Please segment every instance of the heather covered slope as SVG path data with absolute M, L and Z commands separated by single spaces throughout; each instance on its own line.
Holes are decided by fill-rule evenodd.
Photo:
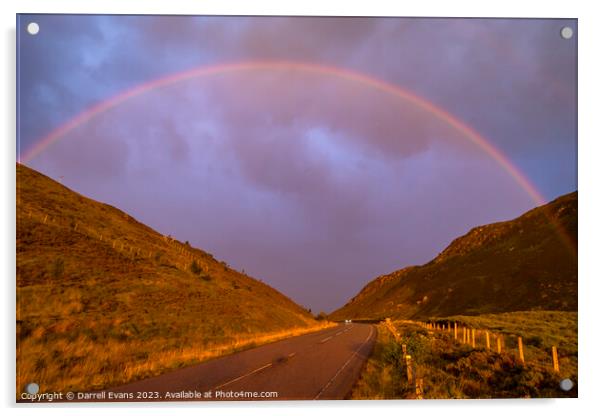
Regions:
M 167 369 L 188 364 L 238 348 L 309 330 L 319 325 L 307 311 L 268 285 L 230 268 L 208 253 L 162 235 L 114 207 L 83 197 L 49 178 L 23 165 L 17 165 L 17 391 L 22 391 L 23 384 L 35 380 L 44 391 L 100 388 L 159 373 Z
M 330 315 L 331 319 L 377 319 L 385 317 L 416 318 L 461 314 L 466 315 L 532 310 L 554 310 L 577 311 L 577 261 L 575 243 L 577 239 L 577 191 L 560 197 L 546 205 L 536 208 L 513 220 L 477 227 L 455 240 L 433 260 L 425 265 L 408 267 L 377 278 L 370 282 L 348 303 Z

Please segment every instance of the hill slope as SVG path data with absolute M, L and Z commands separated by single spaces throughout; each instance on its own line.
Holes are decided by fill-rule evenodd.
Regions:
M 513 220 L 474 228 L 465 235 L 455 240 L 433 260 L 425 265 L 408 267 L 374 279 L 344 306 L 331 314 L 330 319 L 379 319 L 384 317 L 413 318 L 459 314 L 469 315 L 539 309 L 577 311 L 577 261 L 575 252 L 566 241 L 577 241 L 577 192 L 560 197 L 546 205 L 536 208 Z M 564 239 L 559 236 L 558 225 L 566 235 Z
M 308 312 L 274 289 L 215 260 L 210 254 L 162 235 L 115 208 L 84 197 L 24 165 L 17 165 L 17 392 L 22 391 L 25 382 L 37 381 L 43 391 L 99 388 L 158 373 L 166 369 L 191 363 L 250 344 L 309 330 L 318 325 Z

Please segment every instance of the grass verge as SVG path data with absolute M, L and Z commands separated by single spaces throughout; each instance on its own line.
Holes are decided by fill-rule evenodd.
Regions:
M 291 337 L 321 330 L 336 325 L 327 321 L 310 327 L 302 327 L 255 335 L 233 337 L 227 342 L 206 345 L 202 347 L 190 345 L 179 347 L 175 345 L 165 345 L 158 340 L 152 343 L 133 340 L 127 342 L 111 339 L 101 343 L 92 341 L 88 337 L 82 336 L 70 341 L 63 339 L 55 341 L 50 349 L 44 342 L 36 342 L 35 338 L 28 338 L 25 342 L 30 343 L 17 352 L 17 359 L 20 363 L 17 384 L 17 391 L 23 391 L 24 386 L 31 381 L 38 383 L 44 391 L 84 391 L 97 390 L 159 375 L 171 370 L 197 364 L 207 360 Z M 20 357 L 19 351 L 26 351 L 30 357 Z
M 423 395 L 425 399 L 576 397 L 577 395 L 576 330 L 570 322 L 576 322 L 576 314 L 568 312 L 541 312 L 517 313 L 500 315 L 498 320 L 493 314 L 480 317 L 453 317 L 458 322 L 495 330 L 492 334 L 504 334 L 505 348 L 499 355 L 494 348 L 487 350 L 484 341 L 477 342 L 476 347 L 454 340 L 453 332 L 427 330 L 418 323 L 409 321 L 394 321 L 394 327 L 401 334 L 398 342 L 384 323 L 378 325 L 378 334 L 375 348 L 351 394 L 351 399 L 416 399 L 415 383 L 408 383 L 406 362 L 403 358 L 402 344 L 406 344 L 407 352 L 411 356 L 413 377 L 423 379 Z M 555 342 L 563 347 L 559 349 L 560 359 L 560 373 L 553 372 L 549 342 Z M 513 340 L 516 336 L 515 330 L 526 340 L 524 365 L 519 359 Z M 559 384 L 563 378 L 570 378 L 576 386 L 567 392 L 560 389 Z M 537 323 L 544 316 L 554 316 L 556 320 Z

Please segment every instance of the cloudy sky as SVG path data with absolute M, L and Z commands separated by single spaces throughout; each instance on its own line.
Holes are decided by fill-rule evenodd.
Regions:
M 495 160 L 454 125 L 406 99 L 332 72 L 309 71 L 294 63 L 336 67 L 399 87 L 470 127 L 500 151 L 530 181 L 546 201 L 576 189 L 576 37 L 566 41 L 559 34 L 564 25 L 577 29 L 574 20 L 535 20 L 344 18 L 99 16 L 20 15 L 18 31 L 18 157 L 27 164 L 83 194 L 118 207 L 161 232 L 192 243 L 277 288 L 304 306 L 328 312 L 342 305 L 372 278 L 406 266 L 428 262 L 453 239 L 476 225 L 510 219 L 537 205 L 533 197 Z M 82 123 L 31 159 L 25 157 L 37 142 L 88 108 L 139 85 L 197 67 L 257 61 L 292 63 L 288 65 L 215 73 L 152 89 Z M 31 20 L 39 23 L 40 32 L 33 37 L 24 29 Z

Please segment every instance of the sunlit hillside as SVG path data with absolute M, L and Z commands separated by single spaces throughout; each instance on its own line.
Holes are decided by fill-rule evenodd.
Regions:
M 266 284 L 233 269 L 204 251 L 160 234 L 114 207 L 94 201 L 76 193 L 47 177 L 22 165 L 17 165 L 17 390 L 21 392 L 26 383 L 37 382 L 43 391 L 98 389 L 145 377 L 253 345 L 308 331 L 321 326 L 306 310 Z

